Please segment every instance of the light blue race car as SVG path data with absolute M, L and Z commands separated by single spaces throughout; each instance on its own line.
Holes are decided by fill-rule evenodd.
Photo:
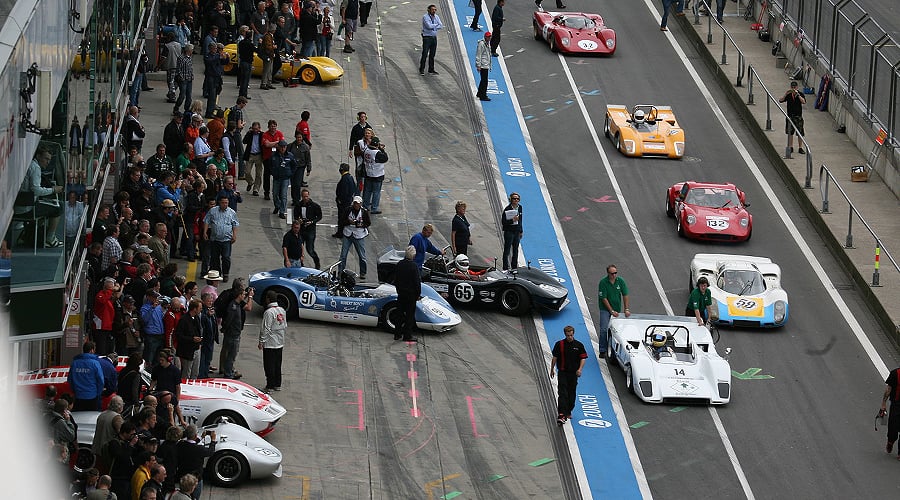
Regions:
M 395 286 L 388 284 L 368 284 L 356 282 L 356 274 L 348 270 L 338 273 L 338 262 L 323 270 L 303 267 L 297 268 L 285 268 L 253 274 L 250 278 L 250 286 L 254 288 L 254 301 L 263 306 L 267 291 L 275 291 L 278 303 L 286 310 L 289 317 L 365 326 L 380 326 L 391 332 L 396 331 L 400 317 Z M 460 316 L 447 301 L 428 285 L 422 284 L 422 295 L 416 304 L 416 326 L 421 329 L 441 332 L 449 330 L 461 323 Z
M 768 258 L 742 255 L 714 254 L 696 254 L 691 263 L 691 274 L 690 281 L 692 288 L 700 277 L 706 277 L 710 283 L 709 288 L 714 303 L 711 320 L 720 325 L 757 328 L 777 328 L 786 324 L 789 316 L 788 294 L 781 286 L 781 268 Z

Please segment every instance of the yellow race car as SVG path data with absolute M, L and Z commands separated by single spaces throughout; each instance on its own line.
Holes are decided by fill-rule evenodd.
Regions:
M 607 105 L 607 110 L 604 128 L 605 135 L 612 140 L 618 150 L 627 156 L 662 156 L 679 159 L 684 155 L 685 142 L 683 129 L 679 127 L 671 107 L 641 104 L 634 106 L 630 113 L 625 105 Z
M 286 78 L 299 79 L 302 83 L 309 84 L 334 81 L 343 76 L 344 70 L 336 61 L 327 57 L 316 57 L 304 58 L 294 55 L 293 60 L 288 56 L 282 53 L 281 58 L 283 62 L 280 69 L 275 73 L 275 79 L 285 80 Z M 237 44 L 230 44 L 225 46 L 224 51 L 228 56 L 229 60 L 224 66 L 224 72 L 229 73 L 236 73 L 239 65 L 237 50 Z M 254 53 L 251 75 L 258 76 L 262 75 L 263 61 Z

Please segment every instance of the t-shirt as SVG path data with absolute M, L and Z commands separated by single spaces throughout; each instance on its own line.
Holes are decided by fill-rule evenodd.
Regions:
M 708 287 L 705 293 L 701 293 L 700 288 L 694 288 L 691 292 L 687 308 L 691 310 L 703 310 L 712 305 L 711 292 Z
M 893 403 L 891 404 L 900 402 L 900 368 L 896 368 L 890 372 L 885 382 L 891 389 L 891 394 L 889 400 Z
M 574 339 L 570 342 L 564 339 L 556 342 L 552 350 L 553 357 L 557 359 L 556 365 L 559 372 L 576 372 L 580 366 L 580 360 L 588 357 L 587 353 L 583 345 L 580 341 Z
M 156 381 L 156 391 L 168 391 L 173 393 L 174 395 L 179 387 L 181 380 L 181 371 L 171 362 L 168 367 L 164 367 L 160 364 L 154 367 L 151 373 L 151 380 Z
M 624 280 L 620 277 L 616 277 L 615 281 L 611 283 L 608 278 L 603 278 L 598 285 L 598 297 L 601 310 L 606 306 L 603 303 L 603 298 L 607 299 L 613 311 L 621 312 L 622 308 L 622 296 L 628 296 L 628 289 Z

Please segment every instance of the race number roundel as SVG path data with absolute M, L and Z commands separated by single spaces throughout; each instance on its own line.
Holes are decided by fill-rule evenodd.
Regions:
M 468 283 L 459 283 L 454 287 L 453 292 L 453 296 L 457 301 L 466 303 L 470 302 L 474 299 L 475 295 L 474 289 L 472 285 Z
M 578 45 L 581 49 L 586 50 L 595 50 L 597 49 L 599 45 L 595 42 L 591 40 L 579 40 Z
M 302 307 L 312 307 L 316 301 L 316 297 L 314 292 L 310 290 L 303 290 L 300 295 L 299 302 Z

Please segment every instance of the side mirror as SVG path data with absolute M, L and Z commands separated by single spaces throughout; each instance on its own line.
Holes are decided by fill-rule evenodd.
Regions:
M 743 205 L 748 208 L 751 206 L 750 202 L 746 201 L 745 202 L 744 200 Z

